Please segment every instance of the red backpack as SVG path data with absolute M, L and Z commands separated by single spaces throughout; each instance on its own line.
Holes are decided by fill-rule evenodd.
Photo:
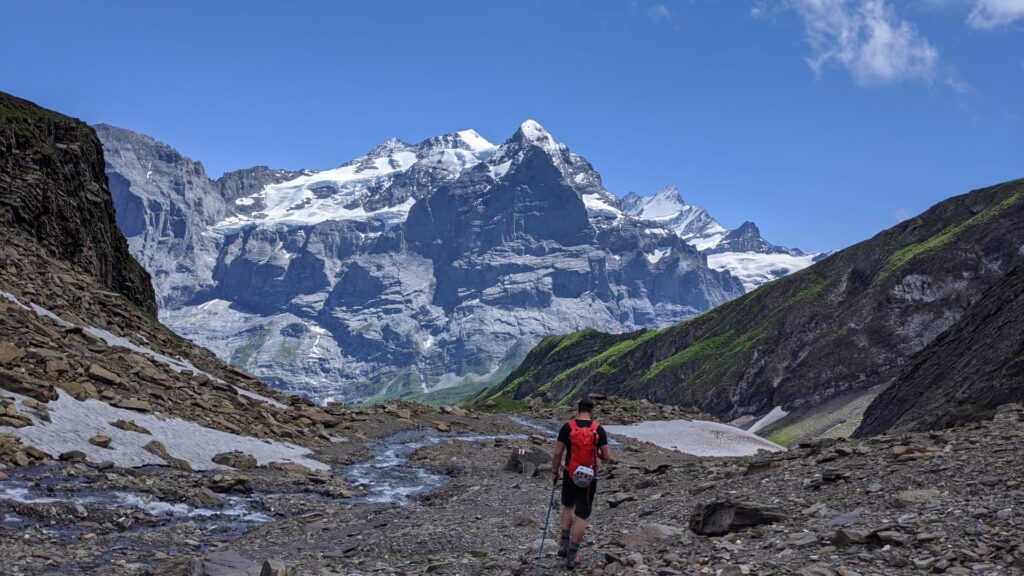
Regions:
M 597 448 L 599 437 L 597 430 L 599 425 L 596 420 L 592 421 L 588 427 L 580 427 L 574 418 L 568 421 L 570 429 L 569 439 L 571 448 L 568 470 L 570 477 L 574 476 L 577 468 L 583 466 L 593 469 L 595 476 L 597 472 Z

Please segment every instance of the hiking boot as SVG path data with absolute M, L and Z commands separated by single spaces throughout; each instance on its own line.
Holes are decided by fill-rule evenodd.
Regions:
M 566 568 L 572 570 L 577 568 L 581 564 L 581 560 L 580 556 L 577 552 L 576 554 L 567 555 Z
M 564 542 L 560 544 L 560 545 L 557 551 L 557 556 L 561 558 L 567 557 L 568 551 L 568 542 Z

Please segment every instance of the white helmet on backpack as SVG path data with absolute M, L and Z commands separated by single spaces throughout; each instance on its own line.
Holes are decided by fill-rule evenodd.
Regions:
M 581 488 L 589 487 L 595 476 L 594 469 L 586 466 L 577 466 L 577 468 L 573 474 L 572 479 L 575 485 Z

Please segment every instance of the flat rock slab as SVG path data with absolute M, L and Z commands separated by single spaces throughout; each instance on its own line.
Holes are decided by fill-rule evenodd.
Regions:
M 208 554 L 202 558 L 202 571 L 194 576 L 260 576 L 262 566 L 234 552 L 225 551 L 223 552 L 215 552 Z

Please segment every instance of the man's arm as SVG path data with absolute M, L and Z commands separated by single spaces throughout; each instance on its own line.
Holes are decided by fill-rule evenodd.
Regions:
M 598 455 L 601 460 L 605 462 L 610 461 L 610 450 L 607 433 L 602 425 L 598 429 Z
M 561 441 L 557 441 L 552 461 L 553 483 L 557 484 L 559 476 L 561 461 L 565 448 L 565 444 Z

